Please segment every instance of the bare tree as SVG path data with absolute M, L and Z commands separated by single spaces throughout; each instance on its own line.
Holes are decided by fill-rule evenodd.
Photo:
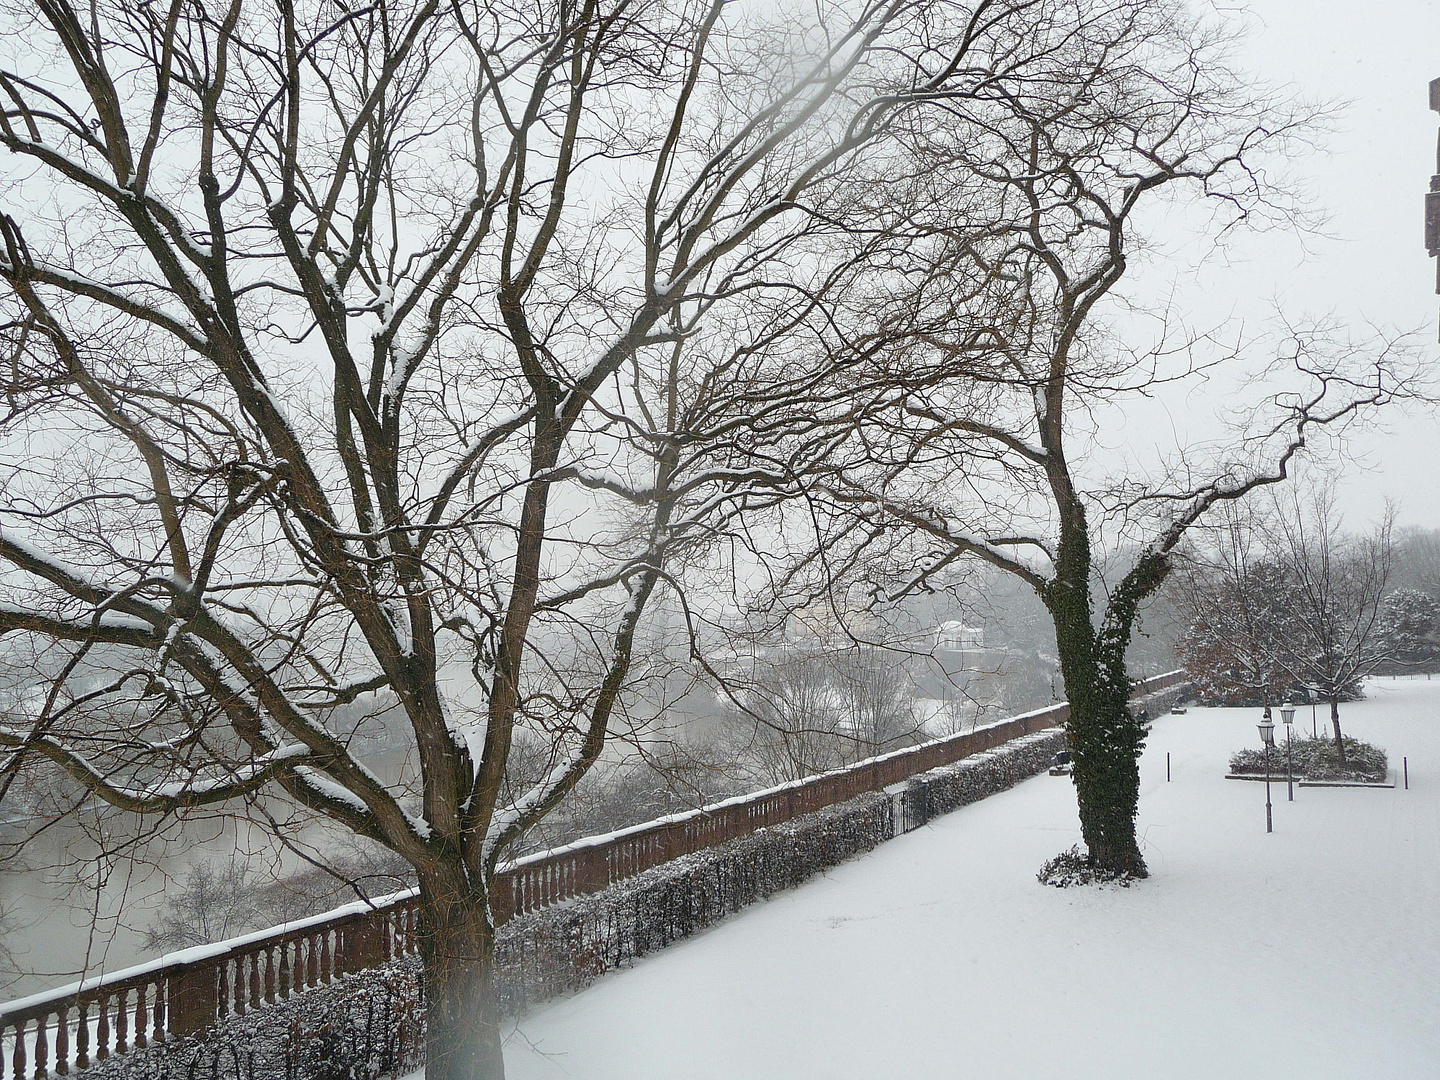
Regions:
M 845 741 L 840 730 L 842 708 L 827 657 L 809 653 L 759 660 L 743 686 L 734 695 L 734 706 L 727 717 L 727 743 L 740 766 L 752 762 L 755 779 L 766 785 L 790 782 L 843 765 Z
M 1344 765 L 1345 751 L 1340 731 L 1339 704 L 1360 695 L 1362 680 L 1381 666 L 1400 659 L 1400 649 L 1422 645 L 1435 604 L 1422 594 L 1388 591 L 1396 556 L 1392 512 L 1369 534 L 1346 533 L 1337 512 L 1333 478 L 1310 482 L 1308 496 L 1297 486 L 1228 516 L 1218 544 L 1188 551 L 1174 593 L 1191 624 L 1182 644 L 1188 668 L 1218 701 L 1274 704 L 1302 688 L 1329 703 L 1338 759 Z
M 984 96 L 919 105 L 905 113 L 908 154 L 882 157 L 854 196 L 886 235 L 887 258 L 826 345 L 831 356 L 864 357 L 858 367 L 890 376 L 887 393 L 853 393 L 853 408 L 864 415 L 810 506 L 820 544 L 814 557 L 782 579 L 783 586 L 813 592 L 834 579 L 871 581 L 878 597 L 928 587 L 968 560 L 986 561 L 1028 583 L 1049 610 L 1070 714 L 1068 725 L 1082 830 L 1092 864 L 1144 875 L 1135 829 L 1145 720 L 1130 713 L 1126 655 L 1141 606 L 1165 580 L 1181 539 L 1211 510 L 1288 477 L 1293 460 L 1319 431 L 1360 418 L 1401 391 L 1395 342 L 1349 344 L 1331 328 L 1290 332 L 1277 360 L 1245 392 L 1253 406 L 1230 445 L 1197 446 L 1148 468 L 1111 465 L 1101 446 L 1125 403 L 1196 375 L 1208 363 L 1244 362 L 1243 350 L 1206 356 L 1216 342 L 1179 331 L 1169 314 L 1155 348 L 1127 349 L 1107 312 L 1121 311 L 1142 208 L 1188 197 L 1211 201 L 1219 228 L 1260 220 L 1295 220 L 1298 208 L 1267 182 L 1266 154 L 1289 152 L 1314 117 L 1268 95 L 1227 66 L 1224 31 L 1195 22 L 1168 0 L 1041 4 L 1024 40 L 996 35 L 972 61 L 986 72 Z M 1098 548 L 1135 553 L 1104 588 L 1097 587 Z M 1044 51 L 1050 62 L 1017 71 L 1009 61 L 1018 49 Z
M 794 407 L 822 393 L 828 373 L 769 361 L 850 280 L 855 251 L 824 241 L 837 222 L 826 200 L 913 100 L 977 94 L 989 77 L 967 59 L 988 34 L 1021 41 L 1032 3 L 860 2 L 763 15 L 715 0 L 675 4 L 612 0 L 382 0 L 360 7 L 287 0 L 271 5 L 41 1 L 4 8 L 12 65 L 0 72 L 0 144 L 7 148 L 0 236 L 5 374 L 0 631 L 38 642 L 58 673 L 0 725 L 7 774 L 48 764 L 112 807 L 152 815 L 297 805 L 403 856 L 418 874 L 433 1078 L 503 1076 L 493 965 L 492 879 L 501 857 L 590 770 L 624 712 L 637 628 L 653 595 L 710 566 L 700 556 L 743 512 L 789 496 L 829 445 L 817 415 Z M 382 778 L 365 760 L 366 731 L 398 707 L 417 769 Z M 522 785 L 510 757 L 523 732 L 544 749 L 544 767 Z
M 1292 617 L 1275 641 L 1278 659 L 1295 680 L 1329 703 L 1333 736 L 1341 767 L 1347 763 L 1339 716 L 1339 703 L 1358 695 L 1361 681 L 1391 656 L 1391 644 L 1384 632 L 1384 599 L 1393 562 L 1393 510 L 1369 535 L 1346 534 L 1336 509 L 1333 485 L 1323 483 L 1307 498 L 1292 488 L 1287 499 L 1275 499 L 1275 513 L 1267 519 L 1270 544 L 1288 580 Z
M 845 715 L 845 731 L 852 743 L 851 760 L 860 760 L 896 749 L 916 741 L 921 734 L 921 724 L 914 700 L 914 687 L 905 672 L 906 653 L 873 645 L 859 644 L 835 656 L 836 678 Z
M 1288 632 L 1295 608 L 1290 580 L 1283 567 L 1265 545 L 1259 519 L 1264 510 L 1255 504 L 1225 507 L 1213 528 L 1198 529 L 1184 549 L 1177 553 L 1177 567 L 1164 589 L 1176 606 L 1184 627 L 1178 639 L 1186 670 L 1204 700 L 1226 705 L 1275 704 L 1285 699 L 1295 681 L 1281 660 L 1277 643 Z

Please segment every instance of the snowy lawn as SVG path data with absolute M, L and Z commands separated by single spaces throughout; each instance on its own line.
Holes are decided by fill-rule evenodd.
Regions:
M 1223 779 L 1229 751 L 1257 740 L 1258 710 L 1192 710 L 1157 720 L 1143 764 L 1140 830 L 1153 877 L 1133 888 L 1051 890 L 1034 880 L 1041 862 L 1079 840 L 1070 780 L 1043 776 L 948 816 L 598 983 L 593 988 L 528 1014 L 506 1042 L 510 1080 L 776 1080 L 974 1077 L 1434 1078 L 1440 1075 L 1440 680 L 1374 683 L 1367 701 L 1341 707 L 1345 731 L 1388 750 L 1394 776 L 1409 755 L 1411 790 L 1300 789 L 1288 804 L 1283 781 L 1275 786 L 1275 833 L 1264 833 L 1264 785 Z M 1165 781 L 1165 752 L 1172 754 L 1173 783 Z

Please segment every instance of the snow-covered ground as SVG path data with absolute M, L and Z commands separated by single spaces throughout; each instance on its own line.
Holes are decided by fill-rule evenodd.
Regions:
M 1256 710 L 1192 710 L 1157 721 L 1143 764 L 1140 827 L 1153 877 L 1131 889 L 1054 890 L 1036 884 L 1041 861 L 1079 840 L 1070 781 L 1042 776 L 935 822 L 817 879 L 524 1018 L 506 1044 L 510 1080 L 821 1080 L 953 1077 L 1440 1078 L 1440 679 L 1374 683 L 1367 701 L 1341 707 L 1346 731 L 1388 749 L 1395 774 L 1408 754 L 1411 790 L 1298 789 L 1289 804 L 1283 782 L 1275 786 L 1275 833 L 1264 833 L 1264 785 L 1223 780 L 1229 751 L 1257 741 Z M 1171 753 L 1173 782 L 1165 781 L 1165 752 Z

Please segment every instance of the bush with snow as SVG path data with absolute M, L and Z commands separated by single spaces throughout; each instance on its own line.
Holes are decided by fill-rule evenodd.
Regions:
M 1296 738 L 1290 743 L 1291 767 L 1294 776 L 1312 780 L 1349 780 L 1384 781 L 1388 774 L 1388 759 L 1385 751 L 1349 736 L 1344 736 L 1346 766 L 1341 765 L 1334 741 L 1329 738 Z M 1242 775 L 1264 775 L 1267 770 L 1264 748 L 1246 748 L 1232 754 L 1229 763 L 1231 773 Z M 1287 750 L 1283 742 L 1278 740 L 1270 752 L 1269 769 L 1272 775 L 1283 777 L 1286 773 Z
M 1075 886 L 1112 884 L 1128 887 L 1143 876 L 1127 870 L 1119 870 L 1097 866 L 1077 845 L 1045 862 L 1036 877 L 1043 884 L 1060 888 Z

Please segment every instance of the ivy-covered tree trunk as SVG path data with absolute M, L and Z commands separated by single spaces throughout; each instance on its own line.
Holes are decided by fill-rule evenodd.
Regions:
M 1063 591 L 1051 588 L 1051 608 L 1064 687 L 1070 707 L 1066 728 L 1083 837 L 1091 862 L 1099 868 L 1145 877 L 1146 868 L 1138 847 L 1135 828 L 1139 794 L 1139 756 L 1143 747 L 1146 726 L 1129 711 L 1129 684 L 1123 653 L 1092 626 L 1087 588 L 1072 588 L 1063 592 L 1084 592 L 1084 598 L 1068 602 L 1057 595 Z
M 1062 651 L 1062 664 L 1070 705 L 1067 735 L 1074 762 L 1072 776 L 1076 789 L 1083 838 L 1094 866 L 1144 877 L 1147 870 L 1139 850 L 1135 827 L 1139 794 L 1139 759 L 1145 735 L 1144 723 L 1133 716 L 1128 707 L 1128 692 L 1123 673 L 1117 683 L 1110 664 L 1066 662 Z
M 426 1080 L 503 1080 L 505 1073 L 501 1035 L 500 1005 L 494 958 L 495 930 L 486 898 L 470 887 L 461 873 L 422 875 L 420 890 L 420 942 L 426 999 Z
M 1166 554 L 1154 548 L 1142 556 L 1113 592 L 1098 625 L 1092 608 L 1091 557 L 1086 518 L 1078 500 L 1070 504 L 1057 553 L 1055 576 L 1040 593 L 1052 617 L 1069 715 L 1066 728 L 1083 837 L 1092 866 L 1143 878 L 1148 872 L 1139 849 L 1135 828 L 1139 796 L 1139 761 L 1149 724 L 1132 713 L 1129 703 L 1131 686 L 1125 658 L 1140 603 L 1158 588 L 1169 569 Z

